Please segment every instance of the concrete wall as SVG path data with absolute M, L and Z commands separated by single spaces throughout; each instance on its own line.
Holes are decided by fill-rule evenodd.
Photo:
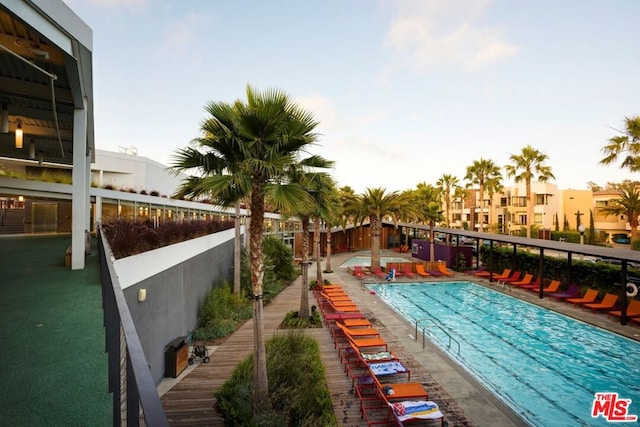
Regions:
M 155 250 L 151 257 L 147 255 L 136 260 L 135 256 L 116 261 L 115 265 L 135 325 L 155 382 L 159 383 L 164 376 L 164 355 L 166 345 L 179 336 L 186 336 L 187 332 L 196 328 L 199 310 L 206 295 L 214 284 L 232 281 L 233 253 L 234 239 L 227 236 L 233 236 L 233 229 L 221 233 Z M 148 263 L 169 266 L 143 278 L 137 277 L 130 281 L 127 277 L 135 276 L 130 268 L 123 267 L 123 263 L 129 266 L 139 265 L 137 270 L 154 271 L 145 268 Z M 173 266 L 161 260 L 167 256 L 176 259 L 171 254 L 177 250 L 183 255 Z M 142 302 L 138 301 L 139 289 L 146 289 L 146 300 Z M 202 250 L 202 241 L 210 243 L 208 249 Z

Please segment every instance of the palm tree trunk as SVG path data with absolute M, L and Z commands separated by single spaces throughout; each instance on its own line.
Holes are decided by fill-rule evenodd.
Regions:
M 241 229 L 240 206 L 240 202 L 237 202 L 235 208 L 235 229 L 234 252 L 234 285 L 233 289 L 235 294 L 240 294 L 241 286 L 241 241 L 240 243 L 241 236 L 240 229 Z
M 430 261 L 435 261 L 435 249 L 434 228 L 434 224 L 435 226 L 434 222 L 430 223 Z
M 260 409 L 268 400 L 268 382 L 266 364 L 266 354 L 263 317 L 263 285 L 264 271 L 262 241 L 264 229 L 264 198 L 262 188 L 262 183 L 255 183 L 251 197 L 250 242 L 251 275 L 253 296 L 254 342 L 254 381 L 253 404 L 254 412 Z
M 371 268 L 380 267 L 380 240 L 382 225 L 382 221 L 376 216 L 370 216 L 371 247 Z
M 302 221 L 302 269 L 301 300 L 300 298 L 299 318 L 303 318 L 305 319 L 309 317 L 308 284 L 308 267 L 310 263 L 308 254 L 309 252 L 309 217 L 304 217 Z
M 531 223 L 533 220 L 533 204 L 531 198 L 531 182 L 530 178 L 526 178 L 526 192 L 527 204 L 526 237 L 529 238 L 531 237 Z
M 332 239 L 331 226 L 328 222 L 327 224 L 326 243 L 326 260 L 324 273 L 332 273 L 331 260 L 331 243 Z
M 321 224 L 319 216 L 314 219 L 314 249 L 316 253 L 316 279 L 319 285 L 323 283 L 321 260 L 320 239 L 321 241 L 320 228 Z
M 480 232 L 484 232 L 483 225 L 483 216 L 484 202 L 483 198 L 484 190 L 484 186 L 480 185 L 479 189 L 480 197 L 479 195 L 480 201 L 479 199 L 480 210 L 478 218 L 479 220 L 479 227 L 478 231 Z

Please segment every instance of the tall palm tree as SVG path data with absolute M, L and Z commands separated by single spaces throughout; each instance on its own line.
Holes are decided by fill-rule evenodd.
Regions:
M 550 167 L 544 164 L 548 159 L 547 155 L 528 145 L 521 149 L 521 154 L 513 154 L 509 157 L 512 164 L 505 165 L 505 169 L 508 177 L 513 177 L 516 183 L 521 182 L 525 182 L 525 187 L 527 202 L 527 214 L 526 235 L 527 239 L 531 237 L 531 225 L 533 218 L 533 208 L 534 204 L 533 195 L 531 192 L 531 182 L 534 178 L 538 181 L 543 183 L 555 178 Z
M 346 236 L 346 244 L 348 249 L 351 249 L 352 245 L 346 232 L 348 224 L 356 225 L 358 221 L 359 206 L 358 196 L 352 188 L 348 186 L 343 186 L 338 191 L 338 196 L 340 201 L 341 209 L 338 223 L 341 227 Z
M 445 199 L 446 216 L 445 219 L 447 228 L 450 228 L 451 220 L 451 202 L 452 192 L 454 188 L 458 186 L 459 182 L 458 178 L 452 175 L 448 174 L 444 174 L 437 180 L 436 184 L 442 193 Z
M 504 187 L 501 181 L 501 178 L 494 178 L 496 179 L 491 179 L 485 183 L 485 187 L 488 195 L 489 195 L 489 226 L 493 228 L 493 213 L 494 209 L 493 202 L 493 196 L 498 193 L 501 193 Z
M 501 176 L 500 169 L 492 160 L 480 158 L 479 160 L 475 160 L 471 165 L 467 167 L 467 171 L 464 179 L 468 181 L 470 185 L 477 185 L 479 189 L 478 191 L 480 204 L 479 223 L 479 231 L 483 232 L 483 223 L 484 195 L 487 183 L 492 183 L 501 180 Z M 472 215 L 475 216 L 475 202 L 472 211 Z
M 430 261 L 435 261 L 435 251 L 434 228 L 438 222 L 445 218 L 443 216 L 443 211 L 441 210 L 439 202 L 435 201 L 430 201 L 421 209 L 420 215 L 423 220 L 429 224 L 430 228 Z
M 386 193 L 386 190 L 382 188 L 368 188 L 364 193 L 358 196 L 358 219 L 362 222 L 365 218 L 369 218 L 371 238 L 371 268 L 375 268 L 380 266 L 380 239 L 382 227 L 382 221 L 385 216 L 391 216 L 395 223 L 407 204 L 399 192 Z
M 287 168 L 299 162 L 300 157 L 318 137 L 314 131 L 318 124 L 311 113 L 301 108 L 282 90 L 271 89 L 261 92 L 248 85 L 246 91 L 246 101 L 238 100 L 232 103 L 220 102 L 210 102 L 204 108 L 210 116 L 201 125 L 201 136 L 193 141 L 191 146 L 177 151 L 172 166 L 174 172 L 187 172 L 195 174 L 185 179 L 177 195 L 194 198 L 206 195 L 222 206 L 231 206 L 243 198 L 248 200 L 251 214 L 249 227 L 250 247 L 250 267 L 252 287 L 254 336 L 254 385 L 253 404 L 254 410 L 261 408 L 268 398 L 268 386 L 263 318 L 263 281 L 264 271 L 262 241 L 264 229 L 265 197 L 275 209 L 300 210 L 311 202 L 309 195 L 301 185 L 287 181 Z
M 309 259 L 309 245 L 310 241 L 309 230 L 309 225 L 311 218 L 318 217 L 318 213 L 324 209 L 324 194 L 335 186 L 331 177 L 326 172 L 318 172 L 318 170 L 329 168 L 333 166 L 333 162 L 327 160 L 319 156 L 311 156 L 297 163 L 289 165 L 286 175 L 289 182 L 298 184 L 308 193 L 310 203 L 301 206 L 296 210 L 290 211 L 285 208 L 282 212 L 288 215 L 295 215 L 301 218 L 302 228 L 302 272 L 301 295 L 299 313 L 299 318 L 308 318 L 309 314 L 308 289 L 308 268 L 311 263 Z M 314 226 L 314 239 L 319 236 L 319 220 Z M 321 277 L 316 278 L 321 281 Z
M 621 163 L 621 168 L 627 168 L 633 172 L 640 171 L 640 116 L 634 117 L 625 117 L 625 130 L 621 131 L 622 135 L 615 136 L 609 139 L 609 144 L 602 149 L 606 156 L 599 163 L 607 165 L 617 161 L 620 157 L 624 157 Z
M 459 186 L 455 186 L 453 190 L 453 200 L 460 199 L 461 205 L 460 203 L 461 209 L 460 208 L 461 213 L 461 221 L 462 219 L 462 213 L 464 212 L 465 206 L 465 200 L 467 196 L 467 190 L 463 187 Z M 461 224 L 461 228 L 465 228 L 463 226 L 462 222 Z
M 331 259 L 332 251 L 331 244 L 332 246 L 332 226 L 339 222 L 342 214 L 342 208 L 337 189 L 334 187 L 328 195 L 326 202 L 326 209 L 324 219 L 326 226 L 326 247 L 325 251 L 326 255 L 326 259 L 324 271 L 326 273 L 332 273 Z
M 599 212 L 607 216 L 614 215 L 618 216 L 625 215 L 629 223 L 631 230 L 631 245 L 637 238 L 637 229 L 640 224 L 639 218 L 640 216 L 640 193 L 637 188 L 631 184 L 626 184 L 621 189 L 621 194 L 619 199 L 615 199 L 610 201 L 608 206 L 598 208 Z

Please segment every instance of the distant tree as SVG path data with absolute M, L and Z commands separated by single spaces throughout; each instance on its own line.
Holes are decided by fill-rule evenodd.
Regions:
M 560 229 L 558 214 L 556 212 L 555 217 L 555 231 L 559 231 Z
M 617 131 L 622 134 L 615 136 L 609 139 L 609 144 L 602 148 L 605 156 L 600 162 L 600 164 L 608 165 L 622 159 L 620 167 L 624 169 L 628 169 L 632 172 L 640 171 L 640 116 L 634 117 L 625 117 L 625 129 Z
M 442 193 L 445 200 L 445 204 L 446 214 L 445 219 L 447 228 L 450 228 L 451 218 L 450 209 L 451 211 L 451 205 L 452 191 L 457 187 L 459 182 L 458 178 L 452 175 L 447 174 L 443 174 L 438 180 L 436 184 Z
M 479 200 L 480 204 L 479 225 L 479 231 L 483 232 L 483 220 L 484 194 L 487 185 L 494 186 L 502 179 L 500 169 L 492 160 L 480 158 L 479 160 L 475 160 L 472 165 L 468 166 L 464 179 L 469 182 L 468 186 L 476 185 L 478 186 Z M 474 205 L 472 208 L 472 219 L 475 212 L 475 197 L 474 200 Z
M 397 224 L 397 218 L 401 216 L 404 209 L 408 208 L 410 204 L 408 200 L 402 197 L 399 192 L 386 193 L 386 190 L 382 188 L 367 188 L 364 194 L 359 195 L 357 203 L 358 211 L 357 217 L 360 223 L 367 218 L 369 219 L 371 238 L 371 268 L 380 267 L 380 241 L 382 226 L 382 221 L 385 216 L 391 216 Z
M 569 221 L 568 220 L 566 214 L 564 214 L 563 231 L 569 231 L 570 229 Z
M 621 190 L 620 198 L 611 200 L 608 206 L 600 208 L 599 212 L 607 216 L 614 215 L 618 216 L 625 215 L 630 226 L 631 230 L 631 245 L 637 238 L 637 228 L 640 223 L 639 219 L 640 215 L 640 194 L 635 186 L 631 185 L 626 185 Z
M 531 225 L 533 218 L 533 208 L 534 202 L 531 190 L 531 180 L 536 179 L 540 182 L 547 182 L 552 179 L 555 179 L 550 167 L 544 164 L 548 159 L 547 155 L 528 145 L 522 148 L 521 154 L 513 154 L 509 157 L 512 164 L 504 166 L 508 177 L 514 177 L 515 182 L 524 182 L 526 191 L 527 203 L 527 238 L 531 238 Z
M 592 181 L 588 181 L 587 184 L 587 185 L 592 192 L 601 191 L 602 189 L 602 187 L 596 183 Z
M 589 229 L 588 244 L 590 245 L 594 245 L 595 243 L 595 228 L 593 212 L 591 209 L 589 210 L 590 216 Z
M 440 208 L 440 204 L 436 201 L 431 201 L 421 210 L 420 214 L 422 218 L 425 222 L 429 224 L 430 230 L 430 261 L 435 261 L 435 245 L 434 236 L 435 238 L 434 228 L 438 222 L 444 220 L 443 212 Z

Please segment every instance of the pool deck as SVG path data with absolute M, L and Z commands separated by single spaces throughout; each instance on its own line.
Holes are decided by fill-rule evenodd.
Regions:
M 494 396 L 439 349 L 427 341 L 423 349 L 422 341 L 414 339 L 415 327 L 397 314 L 375 295 L 363 288 L 360 280 L 352 275 L 345 267 L 337 267 L 358 252 L 335 254 L 332 259 L 333 273 L 324 273 L 323 278 L 341 285 L 360 309 L 379 331 L 391 348 L 399 354 L 402 360 L 410 365 L 412 377 L 424 385 L 431 398 L 440 404 L 450 425 L 505 426 L 522 426 L 527 425 L 521 418 Z M 165 407 L 169 412 L 171 425 L 192 425 L 199 405 L 210 417 L 206 425 L 222 425 L 222 421 L 211 412 L 211 389 L 217 389 L 228 377 L 236 363 L 229 358 L 240 360 L 252 350 L 252 324 L 250 320 L 223 344 L 211 349 L 212 364 L 197 363 L 175 380 L 165 380 L 159 387 Z M 318 338 L 336 415 L 340 426 L 353 426 L 366 425 L 359 415 L 356 398 L 351 392 L 350 380 L 345 376 L 326 327 L 309 332 Z M 545 298 L 541 300 L 538 296 L 528 291 L 499 287 L 483 279 L 457 272 L 454 277 L 438 278 L 428 281 L 468 280 L 575 318 L 635 340 L 640 340 L 640 328 L 620 325 L 619 321 L 608 319 L 606 314 L 585 311 L 572 305 Z M 268 335 L 272 335 L 286 312 L 298 308 L 300 277 L 294 284 L 286 289 L 273 303 L 265 307 L 265 319 L 271 322 L 264 327 Z M 196 402 L 187 398 L 190 388 L 201 390 L 207 397 L 207 402 Z M 184 413 L 174 403 L 186 399 L 191 409 Z M 209 379 L 211 387 L 202 383 L 205 369 L 214 380 Z M 398 254 L 384 251 L 383 256 L 403 257 Z M 315 264 L 309 267 L 310 277 L 315 277 Z M 310 293 L 310 304 L 314 304 L 314 296 Z M 416 261 L 407 254 L 407 261 Z M 217 360 L 225 360 L 224 364 L 218 364 Z M 402 278 L 395 283 L 403 283 Z M 410 283 L 416 280 L 403 280 Z

